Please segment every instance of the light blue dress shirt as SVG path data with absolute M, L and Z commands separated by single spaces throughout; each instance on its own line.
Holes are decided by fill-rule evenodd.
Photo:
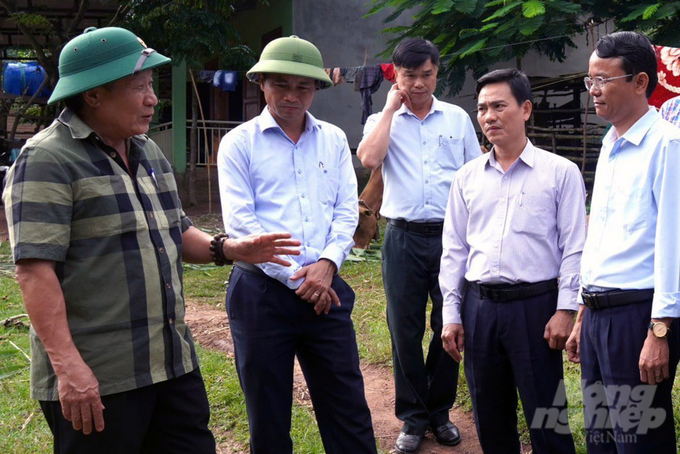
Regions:
M 383 162 L 382 171 L 384 186 L 383 200 L 380 212 L 385 217 L 410 221 L 442 221 L 451 184 L 456 171 L 465 163 L 473 159 L 481 154 L 476 134 L 469 116 L 461 107 L 439 101 L 433 96 L 432 106 L 425 119 L 421 120 L 404 105 L 394 113 L 390 133 L 390 142 L 387 154 Z M 364 138 L 372 132 L 383 112 L 369 116 L 364 129 Z
M 655 289 L 651 317 L 680 317 L 680 129 L 663 120 L 653 107 L 620 138 L 613 127 L 605 136 L 596 171 L 587 238 L 583 254 L 581 270 L 581 284 L 586 290 L 593 291 L 604 289 Z
M 558 309 L 576 310 L 579 285 L 578 275 L 586 231 L 585 186 L 578 167 L 567 159 L 535 147 L 528 141 L 520 157 L 505 172 L 495 158 L 493 151 L 463 166 L 457 173 L 452 185 L 444 223 L 443 248 L 439 279 L 440 286 L 444 298 L 443 317 L 444 324 L 461 323 L 460 309 L 467 281 L 488 284 L 534 283 L 559 277 Z
M 291 232 L 294 239 L 302 240 L 301 255 L 285 257 L 293 264 L 289 267 L 272 264 L 258 265 L 266 274 L 294 289 L 298 287 L 305 279 L 294 281 L 288 279 L 301 267 L 314 263 L 323 258 L 333 261 L 339 270 L 353 244 L 353 235 L 358 222 L 357 181 L 351 161 L 351 154 L 344 132 L 335 126 L 315 119 L 311 114 L 306 113 L 306 127 L 298 142 L 294 142 L 281 130 L 266 106 L 262 114 L 229 132 L 220 143 L 218 159 L 218 171 L 221 201 L 225 230 L 233 239 L 251 234 L 270 232 Z
M 663 118 L 676 126 L 680 127 L 680 95 L 670 99 L 663 103 L 660 110 L 660 113 Z

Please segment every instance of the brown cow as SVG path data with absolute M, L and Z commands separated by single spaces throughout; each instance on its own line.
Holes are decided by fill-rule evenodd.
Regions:
M 354 247 L 360 249 L 367 249 L 372 239 L 379 240 L 380 236 L 377 220 L 380 218 L 379 211 L 382 203 L 383 191 L 383 181 L 381 171 L 381 166 L 371 171 L 369 180 L 359 197 L 359 222 L 353 238 L 355 243 Z

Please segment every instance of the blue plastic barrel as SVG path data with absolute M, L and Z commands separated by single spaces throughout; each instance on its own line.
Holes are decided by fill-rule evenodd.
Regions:
M 8 94 L 29 96 L 33 96 L 39 88 L 46 76 L 45 70 L 36 62 L 8 62 L 4 62 L 3 79 L 3 91 Z M 38 97 L 49 97 L 52 91 L 49 87 L 45 87 L 38 95 Z

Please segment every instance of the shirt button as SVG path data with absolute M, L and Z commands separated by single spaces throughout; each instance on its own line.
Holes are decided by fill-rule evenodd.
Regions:
M 303 194 L 305 193 L 301 194 L 301 198 L 305 198 L 305 194 Z
M 149 213 L 148 216 L 151 220 L 152 219 L 154 218 L 154 214 L 153 213 Z
M 167 289 L 171 289 L 172 287 L 173 286 L 169 283 L 167 283 L 166 286 Z
M 309 222 L 309 221 L 308 217 L 305 217 L 305 222 Z
M 427 201 L 425 203 L 426 205 L 430 205 L 428 204 L 431 202 Z
M 429 180 L 425 180 L 425 183 L 428 184 L 429 184 Z
M 425 159 L 424 164 L 427 164 L 429 162 L 426 160 Z
M 297 172 L 299 173 L 297 174 L 299 174 L 303 173 L 302 172 L 301 168 L 300 170 L 299 168 Z
M 423 145 L 426 145 L 427 142 L 425 141 L 424 140 Z
M 306 245 L 308 248 L 310 246 L 310 242 L 307 242 Z
M 111 158 L 115 158 L 116 157 L 116 153 L 115 152 L 111 152 L 110 155 Z
M 172 318 L 168 318 L 170 319 L 168 320 L 170 324 L 174 324 L 175 322 L 176 321 Z
M 159 251 L 162 255 L 165 251 L 165 250 L 162 246 L 160 249 L 159 247 Z

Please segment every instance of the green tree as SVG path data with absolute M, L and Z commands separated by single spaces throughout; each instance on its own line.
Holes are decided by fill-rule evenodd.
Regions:
M 439 76 L 443 86 L 454 96 L 462 89 L 467 71 L 472 71 L 474 77 L 480 77 L 494 63 L 515 59 L 519 60 L 531 50 L 537 51 L 554 61 L 564 61 L 567 47 L 576 47 L 573 37 L 586 31 L 589 24 L 600 24 L 612 20 L 617 29 L 637 30 L 647 33 L 655 43 L 678 46 L 680 42 L 680 29 L 677 25 L 680 14 L 680 1 L 625 0 L 373 0 L 369 15 L 386 10 L 391 11 L 385 22 L 391 22 L 403 14 L 412 14 L 413 24 L 409 26 L 388 27 L 383 32 L 395 34 L 386 53 L 402 38 L 410 36 L 421 36 L 431 40 L 440 47 L 443 64 Z

